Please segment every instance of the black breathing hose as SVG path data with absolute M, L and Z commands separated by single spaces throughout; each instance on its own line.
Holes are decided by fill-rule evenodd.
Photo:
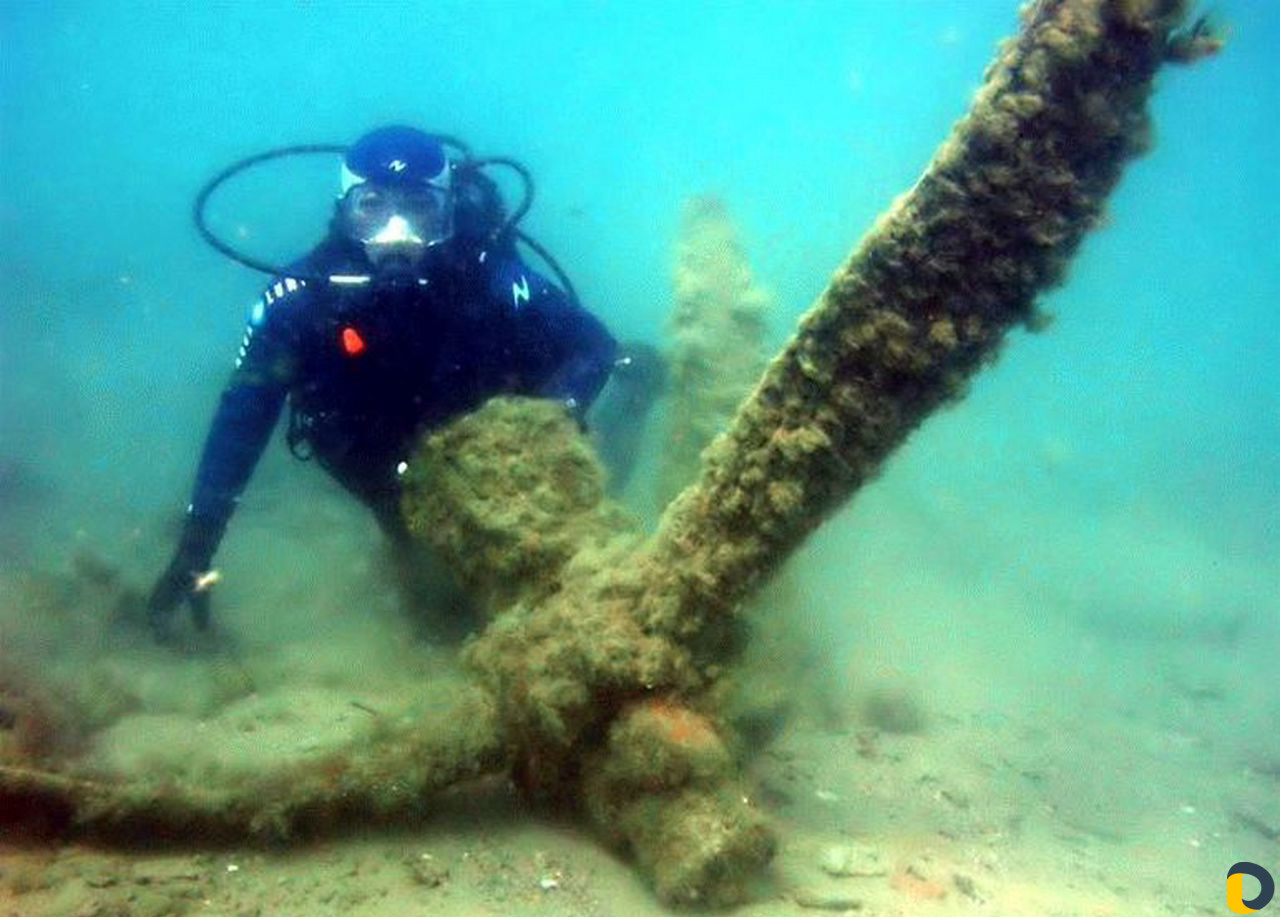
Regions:
M 218 252 L 244 266 L 274 276 L 289 275 L 312 282 L 329 283 L 329 276 L 291 272 L 280 266 L 246 255 L 214 234 L 208 227 L 205 214 L 209 199 L 222 184 L 235 175 L 264 162 L 296 155 L 314 154 L 343 155 L 348 148 L 345 144 L 293 144 L 240 159 L 218 172 L 202 186 L 193 203 L 193 220 L 202 239 Z M 535 189 L 532 177 L 526 168 L 516 160 L 506 157 L 473 158 L 469 147 L 459 139 L 446 135 L 434 134 L 441 142 L 461 152 L 459 170 L 478 170 L 490 165 L 504 166 L 516 172 L 524 184 L 524 194 L 520 203 L 498 228 L 489 234 L 490 241 L 495 242 L 507 236 L 522 243 L 535 253 L 552 270 L 563 289 L 576 306 L 579 302 L 575 288 L 557 261 L 541 244 L 517 227 L 532 205 Z
M 198 192 L 193 205 L 193 217 L 197 230 L 206 243 L 225 256 L 247 267 L 274 276 L 279 276 L 286 273 L 282 268 L 243 254 L 217 237 L 208 227 L 205 218 L 205 210 L 208 200 L 216 189 L 228 179 L 240 172 L 266 161 L 301 154 L 343 154 L 348 147 L 338 144 L 304 144 L 274 149 L 238 160 L 216 174 Z M 314 280 L 318 278 L 307 277 L 301 279 Z

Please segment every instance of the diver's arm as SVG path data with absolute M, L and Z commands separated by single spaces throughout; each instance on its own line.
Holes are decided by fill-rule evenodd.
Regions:
M 281 411 L 286 390 L 282 385 L 245 380 L 238 369 L 232 380 L 224 390 L 209 431 L 197 472 L 188 517 L 220 536 L 269 439 Z
M 303 290 L 298 281 L 288 281 L 292 288 L 286 288 L 283 281 L 274 284 L 252 308 L 231 378 L 223 391 L 203 451 L 188 512 L 189 517 L 216 528 L 220 534 L 229 519 L 271 435 L 280 414 L 295 366 L 292 326 Z
M 252 310 L 232 376 L 223 391 L 202 454 L 178 550 L 150 596 L 149 610 L 152 627 L 162 632 L 171 613 L 185 597 L 191 605 L 197 627 L 204 628 L 208 622 L 207 581 L 203 580 L 240 496 L 270 438 L 284 402 L 293 367 L 292 340 L 288 320 L 292 309 L 269 308 L 279 298 L 268 291 Z M 272 289 L 284 289 L 280 283 Z

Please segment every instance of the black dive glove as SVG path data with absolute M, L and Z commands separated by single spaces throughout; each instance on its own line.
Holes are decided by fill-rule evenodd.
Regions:
M 158 640 L 167 637 L 170 619 L 180 603 L 185 600 L 190 607 L 193 623 L 198 630 L 207 630 L 210 620 L 210 589 L 216 580 L 216 572 L 210 570 L 210 565 L 225 527 L 225 523 L 217 523 L 200 517 L 190 516 L 186 521 L 177 551 L 167 568 L 154 585 L 148 601 L 148 622 Z

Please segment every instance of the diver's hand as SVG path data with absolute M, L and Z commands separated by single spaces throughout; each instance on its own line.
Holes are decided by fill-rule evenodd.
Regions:
M 179 546 L 168 566 L 156 582 L 148 600 L 148 622 L 157 640 L 163 641 L 169 636 L 172 617 L 178 606 L 184 602 L 189 606 L 193 623 L 197 630 L 206 631 L 210 622 L 210 590 L 218 577 L 216 571 L 210 570 L 210 564 L 222 532 L 222 526 L 191 516 L 187 521 Z

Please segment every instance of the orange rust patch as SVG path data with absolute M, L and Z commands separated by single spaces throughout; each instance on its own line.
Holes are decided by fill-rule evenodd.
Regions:
M 666 700 L 655 700 L 645 704 L 645 711 L 656 719 L 664 730 L 666 738 L 675 745 L 703 745 L 718 742 L 718 737 L 713 726 L 706 718 L 676 703 Z
M 939 883 L 928 879 L 918 873 L 911 867 L 897 869 L 891 876 L 889 881 L 892 888 L 912 899 L 920 901 L 929 900 L 940 900 L 947 895 L 947 889 Z

